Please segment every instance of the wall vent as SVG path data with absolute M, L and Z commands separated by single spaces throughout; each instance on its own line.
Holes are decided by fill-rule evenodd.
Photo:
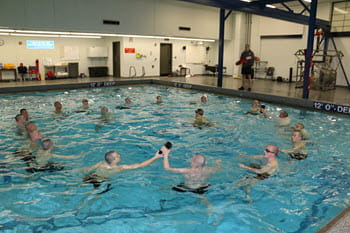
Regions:
M 262 35 L 261 34 L 260 39 L 300 39 L 304 36 L 300 34 L 295 34 L 297 35 Z
M 121 23 L 119 21 L 111 20 L 103 20 L 103 24 L 114 25 L 118 25 Z
M 191 28 L 189 27 L 179 26 L 178 29 L 182 31 L 191 31 Z

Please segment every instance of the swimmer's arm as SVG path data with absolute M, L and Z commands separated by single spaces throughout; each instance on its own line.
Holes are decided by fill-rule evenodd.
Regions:
M 212 171 L 216 171 L 221 170 L 221 160 L 216 160 L 216 167 L 208 167 L 208 169 Z
M 265 109 L 263 110 L 261 110 L 264 117 L 270 119 L 274 119 L 272 117 L 268 115 Z
M 262 155 L 249 155 L 239 154 L 240 157 L 243 157 L 257 159 L 264 159 L 264 156 Z
M 60 158 L 65 159 L 72 158 L 76 158 L 79 156 L 75 155 L 65 156 L 62 155 L 52 154 L 52 157 Z
M 239 163 L 238 162 L 238 166 L 245 169 L 252 171 L 258 174 L 267 173 L 270 171 L 271 171 L 271 167 L 270 166 L 266 166 L 266 165 L 261 167 L 261 169 L 252 168 L 243 164 Z
M 281 149 L 282 152 L 287 153 L 294 153 L 301 149 L 301 148 L 305 147 L 305 143 L 298 143 L 293 149 L 289 150 L 287 150 Z
M 157 159 L 163 156 L 164 155 L 160 154 L 157 152 L 153 157 L 140 163 L 133 164 L 129 165 L 121 165 L 119 166 L 120 168 L 125 170 L 132 169 L 136 169 L 138 168 L 147 166 L 153 162 Z
M 165 170 L 176 173 L 187 173 L 189 170 L 186 168 L 172 168 L 170 165 L 168 155 L 169 157 L 169 151 L 167 148 L 164 152 L 163 150 L 162 148 L 163 153 L 164 153 L 164 157 L 163 164 Z

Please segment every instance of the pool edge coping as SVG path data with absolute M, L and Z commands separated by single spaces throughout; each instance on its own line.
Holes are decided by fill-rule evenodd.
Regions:
M 348 215 L 350 215 L 350 206 L 349 206 L 344 209 L 337 215 L 333 218 L 326 224 L 320 229 L 315 233 L 326 233 L 337 225 L 344 220 L 344 218 Z M 338 232 L 341 233 L 343 232 Z

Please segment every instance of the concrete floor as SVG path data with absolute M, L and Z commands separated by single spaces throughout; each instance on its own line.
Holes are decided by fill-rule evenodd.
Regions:
M 59 90 L 63 87 L 72 88 L 70 85 L 76 84 L 78 88 L 80 84 L 96 82 L 125 81 L 138 83 L 148 79 L 196 85 L 215 88 L 217 85 L 217 78 L 214 76 L 195 76 L 190 78 L 182 77 L 170 77 L 118 78 L 109 77 L 89 78 L 63 79 L 57 80 L 27 81 L 20 81 L 0 82 L 0 93 L 13 93 L 27 91 L 41 91 L 49 89 L 54 90 L 56 86 Z M 283 105 L 283 97 L 288 97 L 288 101 L 297 102 L 303 100 L 302 96 L 303 92 L 303 88 L 295 88 L 295 83 L 284 82 L 280 82 L 269 80 L 255 80 L 253 89 L 250 94 L 245 91 L 235 93 L 242 93 L 241 97 L 255 98 L 255 95 L 263 94 L 265 96 L 269 96 L 274 99 L 281 100 Z M 336 87 L 336 89 L 327 91 L 315 90 L 310 90 L 308 101 L 315 101 L 335 104 L 340 105 L 350 106 L 350 89 L 346 87 Z M 321 229 L 318 233 L 350 233 L 350 206 L 341 213 Z M 241 85 L 241 80 L 231 77 L 224 77 L 222 88 L 226 89 L 237 90 Z M 346 114 L 345 115 L 350 116 L 350 114 Z

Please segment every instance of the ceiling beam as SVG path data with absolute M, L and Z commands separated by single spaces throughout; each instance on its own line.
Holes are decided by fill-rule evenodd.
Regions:
M 283 20 L 300 24 L 309 25 L 309 16 L 304 15 L 288 11 L 275 8 L 271 8 L 265 7 L 265 4 L 273 4 L 287 2 L 290 0 L 279 0 L 259 1 L 255 1 L 250 3 L 248 2 L 243 2 L 239 0 L 179 0 L 182 1 L 204 5 L 209 6 L 231 10 L 254 14 L 267 17 Z M 330 22 L 325 20 L 316 19 L 316 25 L 327 28 L 330 26 Z

